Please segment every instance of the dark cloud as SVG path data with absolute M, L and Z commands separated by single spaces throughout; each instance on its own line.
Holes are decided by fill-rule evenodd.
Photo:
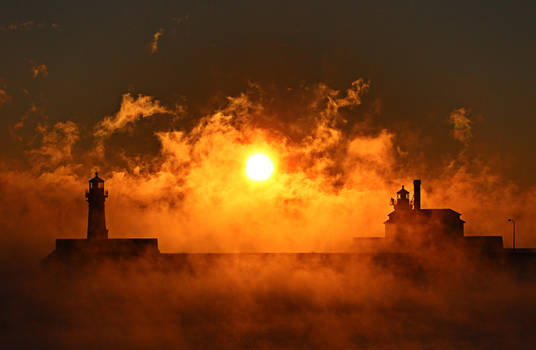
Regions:
M 0 27 L 0 32 L 11 32 L 24 31 L 28 31 L 36 29 L 58 29 L 59 25 L 55 23 L 38 23 L 33 20 L 24 21 L 19 23 L 6 25 Z

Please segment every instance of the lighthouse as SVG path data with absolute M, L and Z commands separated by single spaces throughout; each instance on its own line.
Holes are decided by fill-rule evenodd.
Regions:
M 159 256 L 158 242 L 157 238 L 108 238 L 108 229 L 106 228 L 105 213 L 105 201 L 108 197 L 108 193 L 104 188 L 104 180 L 99 177 L 97 172 L 94 177 L 89 180 L 89 188 L 84 192 L 88 203 L 88 215 L 87 238 L 60 238 L 56 239 L 56 249 L 42 261 L 46 264 L 56 262 L 66 262 L 75 266 L 82 263 L 91 262 L 95 261 L 95 257 L 104 257 L 114 259 L 133 258 L 143 256 L 150 256 L 155 257 Z
M 108 238 L 108 230 L 106 229 L 105 216 L 105 200 L 108 196 L 108 192 L 104 190 L 104 180 L 98 177 L 98 173 L 96 171 L 95 177 L 89 180 L 89 189 L 87 190 L 85 195 L 87 199 L 89 209 L 88 214 L 87 239 L 90 240 L 100 240 Z

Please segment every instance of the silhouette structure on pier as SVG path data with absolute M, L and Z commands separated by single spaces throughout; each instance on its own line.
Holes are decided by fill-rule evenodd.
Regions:
M 69 260 L 88 261 L 86 260 L 101 257 L 122 258 L 136 257 L 143 255 L 159 255 L 158 242 L 156 238 L 130 238 L 122 239 L 118 238 L 112 239 L 108 239 L 108 231 L 106 227 L 105 212 L 105 199 L 108 198 L 108 192 L 104 188 L 104 180 L 100 178 L 96 172 L 95 177 L 89 180 L 89 187 L 85 194 L 88 204 L 88 214 L 87 239 L 67 238 L 69 239 L 56 239 L 56 249 L 48 256 L 44 260 L 45 263 L 58 260 L 64 261 Z
M 464 236 L 464 222 L 461 218 L 461 214 L 451 209 L 421 209 L 421 180 L 414 180 L 414 191 L 413 200 L 410 200 L 410 192 L 403 187 L 398 191 L 396 199 L 391 199 L 394 210 L 388 214 L 388 220 L 384 222 L 385 226 L 385 237 L 355 237 L 354 246 L 358 252 L 364 252 L 364 248 L 371 249 L 374 253 L 393 252 L 399 253 L 410 252 L 415 252 L 422 248 L 452 244 L 477 249 L 483 252 L 502 253 L 509 254 L 508 250 L 504 249 L 501 236 Z M 122 258 L 145 256 L 153 256 L 167 259 L 173 256 L 180 258 L 183 254 L 160 254 L 157 238 L 141 238 L 109 239 L 105 216 L 105 201 L 108 197 L 108 193 L 105 189 L 103 180 L 95 172 L 95 177 L 89 180 L 89 187 L 85 194 L 88 204 L 88 222 L 86 239 L 78 238 L 56 239 L 56 249 L 44 259 L 45 263 L 56 261 L 87 261 L 101 257 Z M 535 257 L 534 251 L 526 248 L 523 253 L 531 258 Z
M 448 244 L 460 245 L 489 252 L 498 252 L 503 250 L 502 236 L 464 236 L 464 229 L 465 221 L 460 218 L 461 214 L 451 209 L 421 209 L 421 180 L 414 180 L 414 190 L 413 201 L 410 200 L 410 192 L 403 187 L 397 192 L 396 199 L 391 198 L 391 203 L 395 210 L 388 214 L 388 220 L 384 222 L 385 226 L 385 238 L 355 237 L 354 242 L 357 248 L 369 247 L 374 248 L 386 248 L 390 250 L 403 250 L 434 246 L 442 246 Z
M 394 211 L 388 214 L 388 220 L 384 222 L 386 238 L 391 239 L 399 243 L 414 242 L 417 240 L 421 243 L 428 243 L 441 240 L 444 241 L 464 237 L 464 221 L 460 219 L 461 214 L 451 209 L 421 209 L 420 180 L 414 180 L 414 197 L 413 202 L 410 202 L 409 193 L 403 186 L 401 190 L 397 192 L 397 198 L 391 200 L 394 207 Z

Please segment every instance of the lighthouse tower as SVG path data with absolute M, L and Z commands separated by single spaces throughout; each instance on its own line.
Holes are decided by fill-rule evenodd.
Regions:
M 104 180 L 98 177 L 98 173 L 95 173 L 95 177 L 89 180 L 89 188 L 85 194 L 89 207 L 88 216 L 87 239 L 75 238 L 62 238 L 56 239 L 56 249 L 42 261 L 46 263 L 61 262 L 67 262 L 74 265 L 92 260 L 97 256 L 113 258 L 121 258 L 125 257 L 132 258 L 143 256 L 150 256 L 155 257 L 159 256 L 158 241 L 156 238 L 118 238 L 108 239 L 108 232 L 105 221 L 105 201 L 108 196 L 108 192 L 104 190 Z
M 104 190 L 104 180 L 98 177 L 98 173 L 96 171 L 95 177 L 89 180 L 89 188 L 86 192 L 85 196 L 86 196 L 89 208 L 88 217 L 87 238 L 90 240 L 108 239 L 108 230 L 106 229 L 105 218 L 105 200 L 108 196 L 108 192 Z

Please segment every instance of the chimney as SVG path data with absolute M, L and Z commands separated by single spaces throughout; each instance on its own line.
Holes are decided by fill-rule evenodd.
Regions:
M 421 180 L 415 180 L 413 181 L 414 187 L 414 210 L 420 210 L 421 208 L 421 192 L 420 190 Z

